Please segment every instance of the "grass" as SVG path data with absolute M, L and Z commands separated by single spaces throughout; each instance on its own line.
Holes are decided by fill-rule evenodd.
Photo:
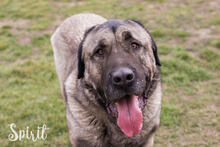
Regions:
M 171 128 L 177 128 L 181 126 L 182 122 L 181 115 L 181 111 L 179 107 L 174 106 L 170 105 L 167 105 L 162 107 L 161 121 L 161 125 Z
M 161 29 L 156 29 L 150 33 L 155 37 L 159 38 L 164 37 L 166 36 L 166 32 L 165 32 Z
M 1 0 L 0 7 L 0 107 L 0 144 L 5 147 L 18 146 L 71 146 L 68 137 L 68 132 L 65 115 L 65 107 L 62 100 L 58 81 L 54 66 L 52 49 L 50 43 L 50 37 L 55 29 L 65 18 L 74 14 L 85 12 L 91 12 L 99 14 L 110 19 L 136 19 L 141 21 L 149 30 L 157 43 L 159 55 L 162 63 L 163 103 L 161 115 L 161 125 L 155 136 L 155 146 L 219 146 L 220 120 L 219 110 L 220 104 L 219 96 L 220 94 L 220 43 L 218 34 L 220 29 L 219 22 L 218 7 L 206 7 L 211 4 L 219 5 L 218 0 L 197 0 L 193 1 L 187 0 L 175 3 L 171 0 L 130 1 L 122 0 L 111 0 L 77 1 L 67 0 L 63 1 L 57 0 L 25 0 L 21 1 L 13 0 Z M 44 141 L 40 141 L 34 142 L 27 140 L 12 142 L 7 139 L 10 132 L 9 123 L 16 123 L 18 129 L 23 129 L 28 125 L 33 131 L 39 126 L 45 124 L 50 128 L 47 133 L 49 137 Z M 203 29 L 208 29 L 211 33 L 204 37 L 199 35 Z
M 216 48 L 220 49 L 220 38 L 217 40 L 216 40 L 214 44 L 215 44 Z

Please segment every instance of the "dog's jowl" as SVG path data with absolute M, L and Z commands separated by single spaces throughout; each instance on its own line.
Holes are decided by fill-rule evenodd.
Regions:
M 160 61 L 157 52 L 157 47 L 155 42 L 150 34 L 139 21 L 133 20 L 107 20 L 100 16 L 93 14 L 79 14 L 68 18 L 60 25 L 52 36 L 51 41 L 54 53 L 54 58 L 62 94 L 66 107 L 66 115 L 69 131 L 69 136 L 72 146 L 77 147 L 83 146 L 100 147 L 144 147 L 153 145 L 153 136 L 159 124 L 160 120 L 161 100 Z

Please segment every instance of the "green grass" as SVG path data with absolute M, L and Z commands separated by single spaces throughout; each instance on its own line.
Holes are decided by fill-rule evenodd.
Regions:
M 214 43 L 217 48 L 220 49 L 220 37 L 219 39 L 214 42 L 216 43 Z
M 183 120 L 181 118 L 181 111 L 179 107 L 167 105 L 162 107 L 161 120 L 161 125 L 166 126 L 164 127 L 175 128 L 177 127 L 177 128 L 181 126 Z
M 166 35 L 166 33 L 161 29 L 155 29 L 152 33 L 151 31 L 152 36 L 156 38 L 165 37 Z
M 220 17 L 219 13 L 217 14 L 211 18 L 210 19 L 211 24 L 216 25 L 220 25 Z
M 173 36 L 176 37 L 183 38 L 191 36 L 190 35 L 190 33 L 182 30 L 178 30 L 173 32 Z
M 68 137 L 68 132 L 65 115 L 65 107 L 61 97 L 59 84 L 54 66 L 53 55 L 52 49 L 50 43 L 50 37 L 55 28 L 67 17 L 78 13 L 93 12 L 110 19 L 136 19 L 141 21 L 151 33 L 157 43 L 159 55 L 162 63 L 163 103 L 161 115 L 161 125 L 155 136 L 155 146 L 219 146 L 220 120 L 220 116 L 217 112 L 219 111 L 220 103 L 219 97 L 220 93 L 220 42 L 218 34 L 220 29 L 219 22 L 219 16 L 217 7 L 208 8 L 207 5 L 212 2 L 217 2 L 217 0 L 197 0 L 193 1 L 187 0 L 175 3 L 171 0 L 130 1 L 122 0 L 111 0 L 77 1 L 67 0 L 63 1 L 59 0 L 24 0 L 20 1 L 14 0 L 1 0 L 0 7 L 0 99 L 0 143 L 2 147 L 21 146 L 71 146 Z M 50 128 L 47 133 L 49 137 L 44 141 L 33 142 L 27 139 L 22 141 L 12 142 L 7 139 L 10 132 L 9 123 L 16 123 L 17 128 L 23 129 L 28 125 L 33 131 L 39 126 L 46 124 Z M 204 29 L 210 29 L 210 33 L 207 37 L 198 36 L 198 32 Z

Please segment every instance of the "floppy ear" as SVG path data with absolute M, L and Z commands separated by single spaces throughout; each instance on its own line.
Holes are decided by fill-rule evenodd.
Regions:
M 83 46 L 84 42 L 87 36 L 96 26 L 96 25 L 90 28 L 86 31 L 82 40 L 79 45 L 78 52 L 78 79 L 80 79 L 84 77 L 85 67 L 85 65 L 83 57 L 82 58 Z
M 157 46 L 152 36 L 150 34 L 152 42 L 152 47 L 155 60 L 156 61 L 156 65 L 161 66 L 160 60 L 157 52 Z
M 82 52 L 83 44 L 84 40 L 82 41 L 81 42 L 78 49 L 78 79 L 83 78 L 84 77 L 85 65 L 84 60 L 82 56 Z
M 136 23 L 142 27 L 142 29 L 143 27 L 145 31 L 150 35 L 152 43 L 152 48 L 154 56 L 156 63 L 156 65 L 161 66 L 160 60 L 157 52 L 157 46 L 152 36 L 149 32 L 140 21 L 136 20 L 130 20 Z

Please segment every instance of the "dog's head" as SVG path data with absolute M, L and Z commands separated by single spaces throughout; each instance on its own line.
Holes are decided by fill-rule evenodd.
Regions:
M 148 91 L 155 74 L 158 70 L 158 66 L 160 66 L 160 61 L 157 54 L 157 47 L 151 35 L 140 22 L 133 20 L 119 21 L 121 20 L 110 20 L 103 24 L 92 27 L 86 32 L 82 41 L 80 44 L 78 52 L 78 79 L 83 79 L 87 84 L 92 85 L 93 88 L 101 93 L 100 97 L 106 106 L 106 109 L 109 113 L 117 118 L 117 123 L 126 136 L 131 136 L 135 135 L 140 132 L 142 125 L 142 112 L 141 112 L 145 105 Z

